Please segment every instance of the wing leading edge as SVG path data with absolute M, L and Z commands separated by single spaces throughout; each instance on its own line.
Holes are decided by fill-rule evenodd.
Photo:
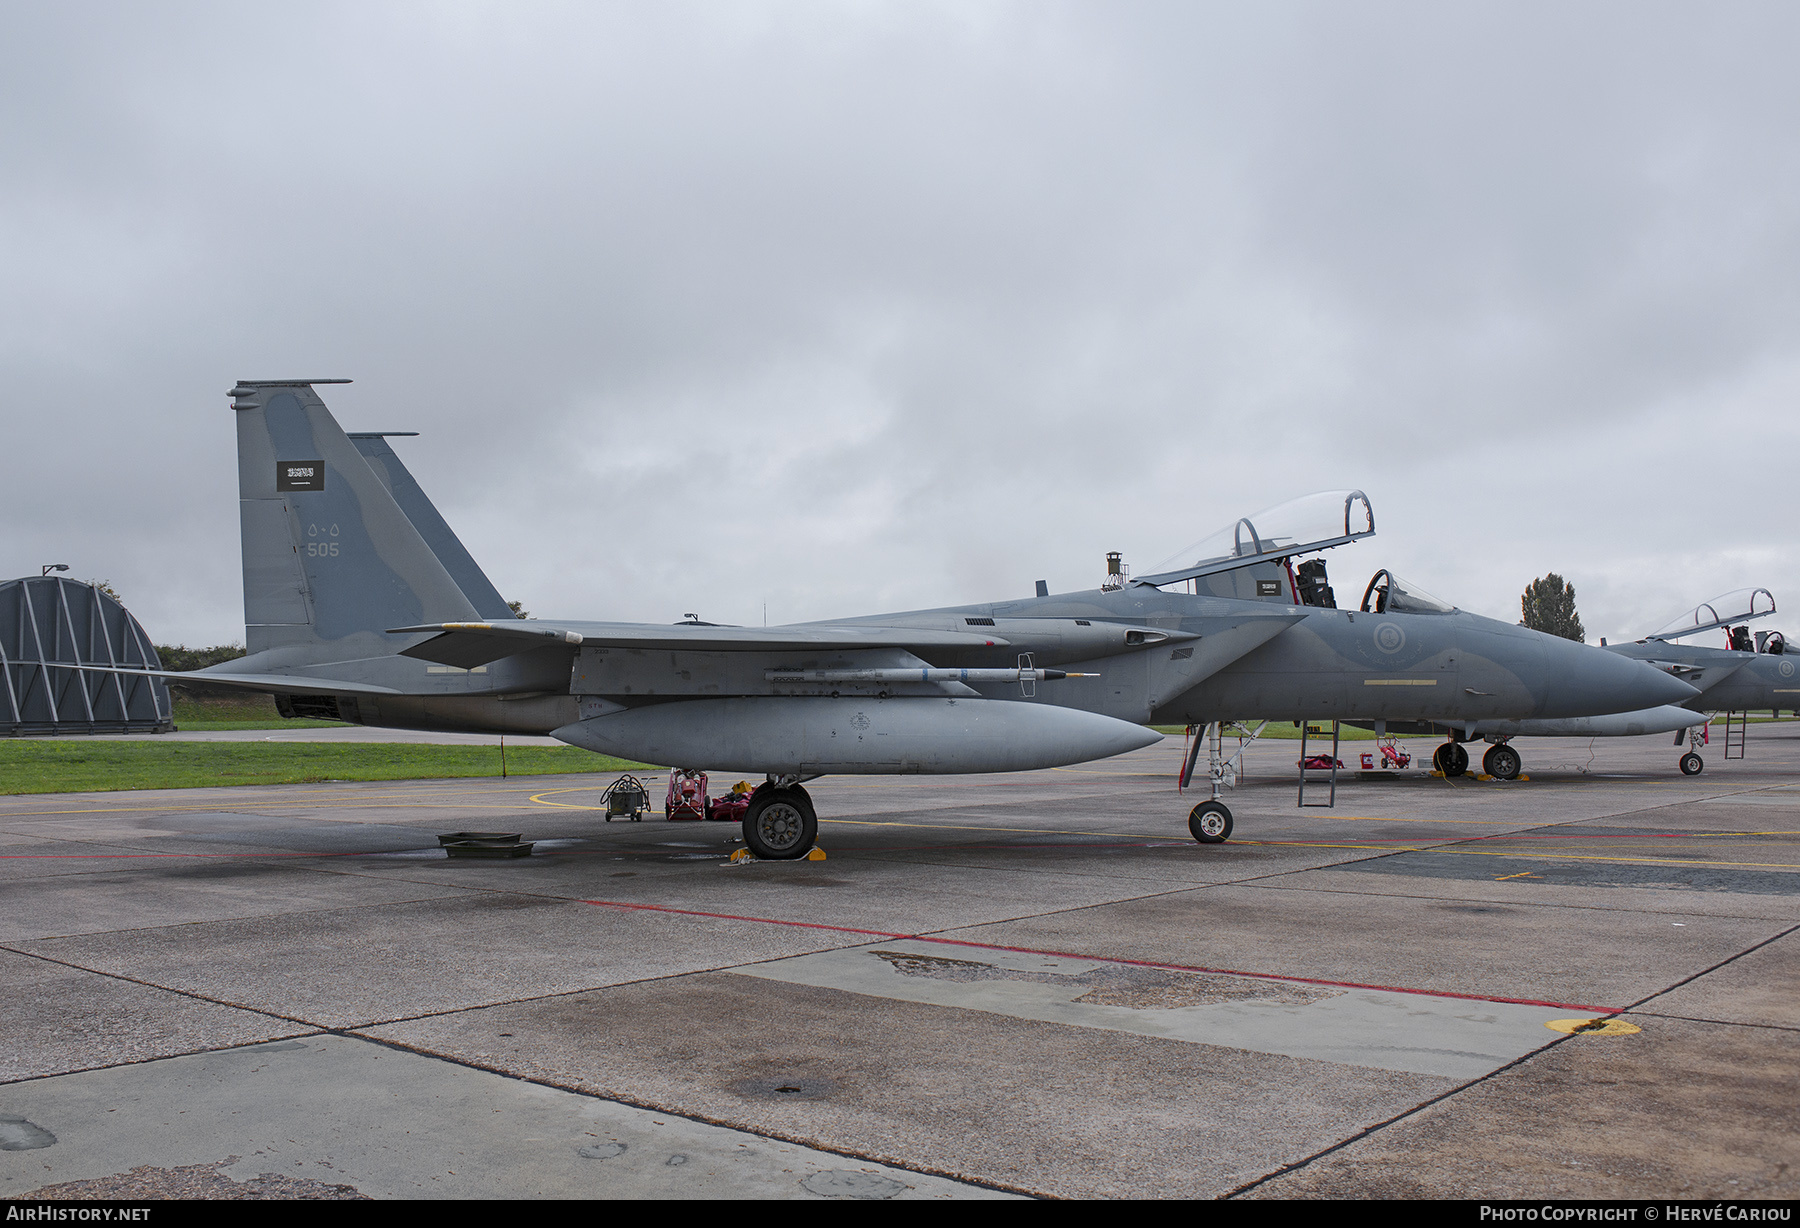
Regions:
M 389 629 L 389 634 L 432 634 L 431 638 L 401 650 L 400 655 L 468 669 L 537 648 L 552 645 L 710 651 L 749 651 L 811 647 L 847 649 L 898 648 L 966 648 L 1007 647 L 1008 641 L 997 636 L 933 629 L 821 624 L 767 628 L 722 627 L 691 624 L 666 625 L 526 620 L 515 622 L 429 624 Z

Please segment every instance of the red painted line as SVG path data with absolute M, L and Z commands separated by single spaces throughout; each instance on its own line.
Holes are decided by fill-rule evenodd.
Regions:
M 275 852 L 247 853 L 199 853 L 173 852 L 171 853 L 87 854 L 10 854 L 0 855 L 0 859 L 98 859 L 121 858 L 242 858 L 318 857 L 378 856 L 385 854 L 356 852 L 342 853 Z
M 1536 1006 L 1554 1009 L 1616 1014 L 1623 1008 L 1334 980 L 1171 963 L 985 943 L 919 934 L 906 934 L 772 918 L 679 909 L 650 904 L 594 900 L 582 901 L 594 906 L 823 930 L 894 940 L 907 940 L 978 949 L 1047 956 L 1174 971 L 1232 976 L 1351 989 L 1360 989 L 1453 999 Z

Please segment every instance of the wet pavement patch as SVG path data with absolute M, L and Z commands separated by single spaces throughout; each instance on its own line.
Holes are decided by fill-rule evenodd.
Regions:
M 739 1079 L 728 1085 L 730 1090 L 740 1095 L 751 1098 L 801 1101 L 826 1099 L 837 1091 L 837 1084 L 828 1078 L 796 1077 Z
M 1541 1025 L 1553 1008 L 1541 1005 L 1465 999 L 1357 986 L 1323 984 L 1011 950 L 972 951 L 908 940 L 871 947 L 838 949 L 739 967 L 736 975 L 1030 1020 L 1425 1075 L 1470 1077 L 1488 1072 L 1545 1043 Z M 760 1099 L 784 1099 L 777 1086 L 756 1095 Z
M 1330 871 L 1473 881 L 1504 881 L 1526 885 L 1689 890 L 1726 893 L 1787 896 L 1800 895 L 1800 873 L 1769 870 L 1727 868 L 1698 863 L 1692 865 L 1640 864 L 1625 862 L 1557 861 L 1555 852 L 1523 858 L 1430 851 L 1409 852 L 1333 866 Z
M 962 983 L 992 980 L 1092 987 L 1072 1001 L 1077 1003 L 1126 1007 L 1130 1009 L 1167 1009 L 1235 1002 L 1270 1002 L 1300 1007 L 1341 995 L 1341 990 L 1321 989 L 1242 977 L 1110 964 L 1073 974 L 1012 969 L 981 962 L 898 951 L 878 950 L 870 952 L 903 975 Z
M 801 1182 L 802 1187 L 819 1196 L 871 1200 L 890 1199 L 908 1188 L 900 1182 L 881 1175 L 848 1170 L 829 1170 L 811 1175 Z
M 11 1151 L 21 1151 L 39 1149 L 54 1145 L 58 1140 L 53 1133 L 23 1118 L 0 1115 L 0 1150 Z

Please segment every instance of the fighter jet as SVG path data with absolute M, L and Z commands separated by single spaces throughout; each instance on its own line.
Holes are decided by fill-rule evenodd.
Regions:
M 1699 604 L 1633 644 L 1600 645 L 1615 653 L 1646 662 L 1694 686 L 1701 693 L 1681 704 L 1612 714 L 1554 719 L 1486 720 L 1456 725 L 1425 721 L 1387 723 L 1387 732 L 1445 734 L 1452 738 L 1435 750 L 1433 767 L 1453 777 L 1469 769 L 1468 753 L 1459 742 L 1479 738 L 1491 743 L 1483 758 L 1483 771 L 1502 780 L 1517 777 L 1523 764 L 1520 754 L 1509 743 L 1514 737 L 1622 737 L 1674 732 L 1677 747 L 1687 740 L 1689 730 L 1710 724 L 1713 713 L 1746 713 L 1750 710 L 1800 707 L 1800 685 L 1796 685 L 1794 662 L 1786 656 L 1785 637 L 1779 632 L 1750 632 L 1746 623 L 1776 613 L 1774 599 L 1767 589 L 1739 589 Z M 1728 645 L 1725 649 L 1680 645 L 1678 639 L 1711 630 L 1725 630 Z M 1683 774 L 1696 775 L 1705 767 L 1700 753 L 1690 747 L 1678 763 Z
M 1796 680 L 1795 662 L 1786 652 L 1786 639 L 1780 632 L 1758 631 L 1753 636 L 1747 623 L 1776 613 L 1775 601 L 1768 589 L 1739 589 L 1698 605 L 1636 642 L 1606 646 L 1609 651 L 1651 664 L 1695 687 L 1701 693 L 1683 706 L 1698 713 L 1744 713 L 1754 709 L 1778 710 L 1800 708 L 1800 681 Z M 1679 644 L 1681 638 L 1716 630 L 1725 632 L 1726 648 Z M 1691 744 L 1679 761 L 1683 774 L 1694 775 L 1703 770 L 1704 761 Z M 1727 753 L 1730 757 L 1733 730 L 1727 725 Z M 1684 737 L 1678 733 L 1675 745 L 1681 745 Z
M 1171 569 L 1132 581 L 1119 565 L 1097 589 L 976 605 L 763 628 L 515 618 L 379 435 L 346 436 L 314 389 L 338 380 L 244 381 L 230 390 L 238 430 L 247 656 L 197 673 L 210 681 L 273 693 L 283 713 L 416 729 L 548 734 L 574 746 L 643 761 L 765 776 L 742 819 L 745 843 L 759 858 L 803 858 L 816 841 L 817 815 L 802 782 L 830 773 L 971 773 L 1043 768 L 1116 755 L 1160 740 L 1149 724 L 1199 724 L 1244 717 L 1320 720 L 1409 716 L 1451 721 L 1600 714 L 1686 701 L 1695 689 L 1642 662 L 1458 611 L 1389 578 L 1376 611 L 1335 610 L 1321 560 L 1290 560 L 1374 534 L 1373 509 L 1361 491 L 1329 492 L 1236 524 Z M 1189 813 L 1195 839 L 1220 843 L 1231 834 L 1231 812 L 1215 799 Z

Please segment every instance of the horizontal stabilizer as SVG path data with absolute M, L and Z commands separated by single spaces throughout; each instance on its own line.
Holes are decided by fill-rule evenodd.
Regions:
M 396 695 L 405 693 L 393 688 L 364 683 L 289 674 L 212 673 L 205 671 L 182 672 L 110 666 L 49 662 L 50 669 L 69 669 L 98 673 L 112 673 L 159 678 L 171 683 L 193 682 L 197 684 L 231 686 L 268 693 L 303 694 L 328 693 L 382 695 Z
M 584 638 L 581 634 L 530 621 L 521 620 L 515 623 L 482 623 L 448 624 L 392 629 L 389 634 L 442 632 L 431 639 L 402 650 L 400 655 L 470 670 L 497 660 L 551 644 L 581 645 Z

